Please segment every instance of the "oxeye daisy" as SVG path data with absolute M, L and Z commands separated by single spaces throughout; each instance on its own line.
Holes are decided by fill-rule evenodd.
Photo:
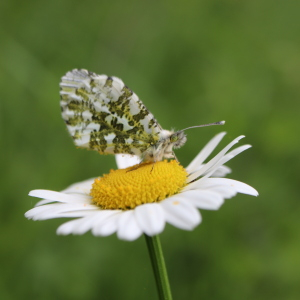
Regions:
M 117 77 L 97 74 L 83 69 L 74 69 L 63 76 L 60 83 L 61 109 L 62 117 L 76 146 L 96 151 L 102 154 L 115 154 L 119 170 L 111 170 L 109 174 L 72 185 L 63 191 L 57 192 L 46 190 L 34 190 L 29 193 L 30 196 L 41 198 L 34 208 L 28 211 L 25 215 L 28 219 L 41 220 L 56 218 L 73 218 L 57 228 L 57 234 L 83 234 L 89 231 L 96 236 L 106 236 L 116 233 L 119 239 L 132 241 L 144 234 L 150 255 L 160 299 L 167 300 L 172 299 L 167 273 L 159 240 L 159 236 L 167 223 L 184 230 L 191 230 L 201 223 L 200 209 L 217 210 L 223 203 L 225 199 L 233 197 L 237 192 L 257 196 L 257 191 L 246 184 L 234 180 L 222 178 L 231 171 L 224 164 L 239 153 L 249 148 L 249 144 L 228 152 L 243 136 L 236 138 L 208 162 L 205 162 L 226 133 L 221 133 L 212 139 L 185 169 L 177 162 L 174 150 L 184 145 L 187 139 L 185 131 L 193 128 L 214 125 L 223 125 L 225 121 L 193 126 L 177 131 L 164 130 L 136 94 Z M 175 159 L 170 161 L 164 159 Z
M 241 146 L 228 152 L 243 136 L 236 138 L 215 156 L 205 163 L 205 161 L 226 134 L 224 132 L 215 136 L 200 152 L 186 168 L 182 167 L 176 160 L 144 163 L 139 164 L 138 157 L 126 155 L 117 155 L 116 158 L 119 169 L 97 178 L 77 183 L 60 192 L 45 190 L 33 190 L 28 194 L 33 197 L 42 198 L 33 209 L 29 210 L 25 215 L 28 219 L 41 220 L 56 218 L 70 218 L 74 219 L 63 224 L 57 229 L 57 233 L 62 235 L 73 234 L 83 234 L 89 231 L 96 236 L 106 236 L 116 233 L 119 239 L 131 241 L 136 239 L 144 233 L 148 236 L 155 236 L 161 233 L 167 223 L 184 230 L 192 230 L 201 223 L 201 217 L 199 209 L 218 210 L 225 200 L 232 197 L 238 193 L 242 193 L 257 196 L 257 190 L 244 183 L 223 177 L 232 171 L 223 164 L 243 151 L 251 147 L 250 145 Z

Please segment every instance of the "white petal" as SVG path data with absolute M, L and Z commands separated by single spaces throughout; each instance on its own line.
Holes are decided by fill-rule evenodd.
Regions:
M 118 227 L 118 220 L 123 211 L 118 210 L 106 210 L 102 213 L 106 212 L 106 214 L 101 214 L 101 219 L 97 220 L 93 225 L 92 231 L 93 235 L 98 236 L 107 236 L 112 234 L 117 231 Z
M 57 228 L 56 233 L 59 235 L 80 234 L 77 232 L 77 228 L 79 227 L 81 219 L 77 219 L 69 221 L 65 223 L 64 223 Z
M 44 218 L 43 215 L 46 212 L 51 212 L 52 208 L 52 205 L 47 205 L 43 206 L 37 207 L 31 209 L 25 213 L 25 217 L 29 219 L 38 220 L 42 220 L 47 219 L 49 218 Z
M 95 212 L 89 216 L 70 221 L 63 224 L 57 229 L 57 234 L 67 235 L 68 234 L 76 234 L 81 235 L 92 229 L 94 222 L 99 219 L 100 215 L 101 215 L 102 211 L 98 211 L 100 212 Z
M 234 180 L 226 178 L 201 178 L 201 179 L 192 183 L 188 185 L 183 189 L 183 193 L 185 193 L 185 191 L 201 189 L 202 190 L 209 190 L 220 193 L 224 198 L 229 198 L 233 197 L 236 193 L 242 193 L 252 195 L 257 197 L 258 193 L 255 189 L 248 185 L 244 183 Z
M 203 179 L 213 176 L 211 175 L 215 173 L 215 169 L 216 170 L 228 161 L 234 157 L 235 156 L 231 155 L 227 154 L 229 155 L 224 156 L 218 160 L 219 161 L 215 163 L 214 166 L 206 171 L 199 180 L 205 180 Z
M 216 168 L 219 169 L 224 164 L 242 152 L 252 147 L 251 145 L 243 145 L 231 151 L 225 155 L 224 156 L 224 157 L 220 159 L 218 163 L 216 163 L 213 169 L 209 170 L 207 170 L 209 171 L 205 174 L 207 178 L 208 177 L 212 176 L 212 174 L 215 174 Z
M 226 152 L 235 144 L 242 138 L 245 136 L 240 136 L 235 139 L 222 150 L 213 158 L 199 170 L 193 173 L 188 177 L 188 181 L 190 182 L 194 180 L 205 173 L 206 173 L 212 170 L 214 171 L 216 169 L 216 165 L 219 161 L 219 160 L 223 158 Z
M 223 198 L 228 199 L 234 197 L 237 193 L 237 192 L 233 187 L 226 185 L 217 185 L 209 188 L 209 190 L 218 194 L 222 196 Z
M 205 160 L 212 152 L 216 147 L 222 139 L 226 133 L 227 132 L 222 132 L 218 134 L 206 144 L 206 145 L 194 159 L 188 166 L 186 169 L 188 173 L 192 173 L 198 169 L 198 166 L 202 164 Z
M 70 217 L 82 217 L 88 214 L 88 211 L 93 211 L 98 210 L 97 206 L 93 205 L 64 204 L 58 203 L 54 203 L 56 204 L 50 204 L 36 207 L 26 212 L 25 215 L 28 219 L 39 220 L 43 220 L 55 218 Z
M 138 206 L 134 209 L 134 214 L 137 221 L 142 231 L 148 235 L 151 236 L 161 233 L 163 231 L 165 224 L 165 218 L 164 211 L 160 205 L 156 203 L 148 203 L 150 204 L 145 204 Z
M 93 205 L 90 196 L 86 195 L 81 198 L 76 197 L 77 195 L 78 197 L 78 194 L 74 195 L 74 194 L 71 195 L 75 196 L 75 197 L 71 198 L 71 200 L 66 200 L 68 198 L 65 198 L 65 202 L 64 204 L 72 204 L 73 201 L 75 203 L 73 204 L 85 205 L 83 206 Z M 41 206 L 47 204 L 52 204 L 54 200 L 44 199 L 40 201 L 38 201 L 35 205 L 35 207 Z M 70 195 L 72 194 L 68 194 Z
M 161 202 L 161 205 L 164 209 L 166 221 L 176 227 L 182 229 L 187 230 L 191 230 L 195 228 L 201 221 L 201 216 L 198 210 L 189 202 L 187 198 L 179 195 L 177 195 L 165 200 Z
M 223 177 L 227 175 L 227 174 L 232 172 L 232 171 L 229 167 L 222 165 L 220 165 L 220 166 L 213 169 L 213 172 L 210 172 L 212 177 Z M 200 170 L 204 165 L 202 164 L 197 167 L 197 169 L 194 169 L 194 172 Z M 201 175 L 206 175 L 208 172 L 204 173 Z
M 77 183 L 73 184 L 67 188 L 62 191 L 64 193 L 76 193 L 89 195 L 92 187 L 92 185 L 95 180 L 95 178 L 93 178 Z
M 228 167 L 223 165 L 219 167 L 215 170 L 214 171 L 211 175 L 213 177 L 224 177 L 228 174 L 232 172 L 232 170 Z
M 29 192 L 29 196 L 41 198 L 45 198 L 43 202 L 44 203 L 56 202 L 69 203 L 86 203 L 90 200 L 90 196 L 84 195 L 69 195 L 64 193 L 47 190 L 34 190 Z
M 119 239 L 125 240 L 132 241 L 138 238 L 142 233 L 142 231 L 138 224 L 136 219 L 134 215 L 134 211 L 132 210 L 127 210 L 129 211 L 122 212 L 122 213 L 119 219 L 117 235 Z
M 229 155 L 230 156 L 234 157 L 236 156 L 242 152 L 252 147 L 252 146 L 247 144 L 239 147 L 238 147 L 231 151 L 226 154 L 225 156 Z
M 46 204 L 53 203 L 53 201 L 52 200 L 44 199 L 40 201 L 38 201 L 35 205 L 35 207 L 42 206 Z
M 239 193 L 247 194 L 250 195 L 254 196 L 258 196 L 258 192 L 252 187 L 242 182 L 236 180 L 225 178 L 208 178 L 207 181 L 212 184 L 218 184 L 225 185 L 229 186 L 233 188 Z
M 196 189 L 198 190 L 193 190 L 187 191 L 179 195 L 181 195 L 185 197 L 191 203 L 195 206 L 201 209 L 212 210 L 216 210 L 220 208 L 220 207 L 224 202 L 223 197 L 219 194 L 213 191 L 208 190 L 204 190 Z
M 115 154 L 116 160 L 116 162 L 119 169 L 125 169 L 125 168 L 133 166 L 140 163 L 141 161 L 141 160 L 138 156 L 125 154 L 117 154 L 116 156 Z

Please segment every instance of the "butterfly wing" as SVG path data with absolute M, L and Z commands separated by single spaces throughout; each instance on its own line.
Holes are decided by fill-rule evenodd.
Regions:
M 95 150 L 102 154 L 111 154 L 122 153 L 133 154 L 141 156 L 151 145 L 155 145 L 159 140 L 162 129 L 154 117 L 139 99 L 137 95 L 126 86 L 121 79 L 104 75 L 100 75 L 81 69 L 74 69 L 62 77 L 60 85 L 61 88 L 60 93 L 61 99 L 60 103 L 62 111 L 62 116 L 67 126 L 68 130 L 74 141 L 76 146 Z

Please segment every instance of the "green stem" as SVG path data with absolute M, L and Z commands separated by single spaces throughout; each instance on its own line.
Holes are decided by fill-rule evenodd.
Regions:
M 157 289 L 158 289 L 159 299 L 162 300 L 172 300 L 172 297 L 168 278 L 167 271 L 160 242 L 159 236 L 158 235 L 151 237 L 145 234 L 144 236 L 145 236 L 152 265 L 155 277 Z

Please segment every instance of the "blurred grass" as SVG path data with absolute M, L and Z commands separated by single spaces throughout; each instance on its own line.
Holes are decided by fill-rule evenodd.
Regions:
M 229 201 L 217 212 L 202 211 L 203 223 L 192 232 L 185 232 L 168 226 L 161 236 L 175 299 L 300 299 L 299 184 L 299 118 L 300 24 L 299 19 L 300 1 L 243 1 L 227 0 L 145 2 L 141 1 L 4 1 L 0 2 L 0 84 L 1 214 L 1 254 L 0 299 L 156 299 L 156 292 L 150 264 L 143 238 L 131 243 L 120 241 L 114 236 L 106 238 L 95 238 L 89 234 L 81 237 L 63 237 L 55 235 L 55 230 L 62 220 L 35 222 L 26 220 L 23 215 L 37 201 L 26 196 L 30 190 L 38 188 L 60 190 L 72 183 L 102 174 L 115 167 L 114 158 L 76 149 L 68 135 L 60 115 L 58 85 L 61 76 L 73 68 L 85 68 L 95 72 L 118 76 L 136 92 L 165 128 L 179 128 L 226 119 L 226 126 L 190 130 L 187 144 L 176 153 L 185 166 L 212 136 L 221 130 L 228 131 L 223 146 L 238 135 L 246 134 L 245 142 L 254 146 L 227 164 L 234 170 L 229 177 L 243 181 L 255 187 L 261 193 L 257 199 L 242 194 Z

